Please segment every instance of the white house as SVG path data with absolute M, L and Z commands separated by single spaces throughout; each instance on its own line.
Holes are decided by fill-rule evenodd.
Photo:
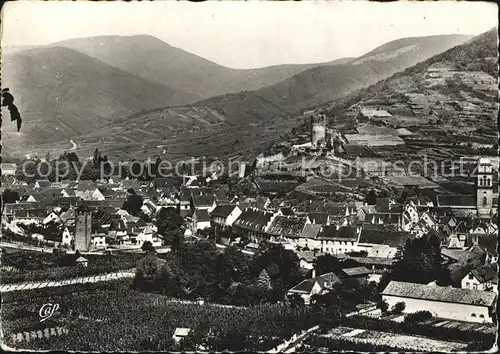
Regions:
M 76 194 L 74 190 L 69 188 L 63 188 L 61 192 L 61 196 L 66 197 L 72 197 L 76 196 Z
M 92 246 L 96 249 L 102 249 L 106 248 L 106 236 L 104 235 L 93 235 L 92 238 L 91 243 L 92 241 Z
M 299 295 L 304 300 L 304 304 L 309 305 L 311 302 L 311 297 L 316 294 L 326 292 L 330 289 L 336 284 L 341 282 L 340 278 L 334 273 L 327 273 L 317 277 L 314 277 L 314 270 L 313 272 L 313 277 L 305 280 L 300 283 L 292 288 L 287 292 L 287 296 L 291 297 L 295 295 Z
M 153 225 L 148 225 L 137 235 L 136 240 L 136 244 L 140 247 L 145 243 L 143 242 L 150 241 L 153 246 L 154 247 L 158 247 L 162 245 L 162 240 L 157 234 L 157 228 Z
M 43 225 L 46 225 L 52 222 L 57 223 L 61 222 L 59 215 L 54 211 L 51 211 L 48 216 L 42 221 Z
M 65 227 L 62 233 L 62 239 L 61 243 L 67 245 L 71 245 L 71 241 L 72 242 L 74 237 L 70 232 L 68 228 L 69 227 Z
M 228 204 L 224 205 L 217 205 L 210 215 L 213 226 L 218 226 L 223 228 L 223 229 L 228 227 L 232 225 L 237 218 L 241 215 L 242 211 L 239 207 L 233 204 Z
M 100 189 L 94 188 L 96 189 L 82 191 L 76 190 L 75 193 L 76 196 L 79 197 L 84 200 L 96 200 L 100 201 L 105 200 L 105 198 L 103 194 L 98 190 Z
M 149 216 L 153 215 L 156 211 L 157 207 L 155 203 L 148 198 L 143 201 L 143 205 L 141 207 L 141 211 L 145 214 Z
M 462 279 L 461 284 L 461 289 L 470 289 L 486 291 L 492 291 L 498 293 L 498 289 L 497 284 L 498 280 L 497 265 L 495 264 L 490 264 L 488 265 L 484 265 L 472 270 Z
M 364 251 L 368 253 L 367 257 L 372 257 L 393 258 L 399 250 L 405 246 L 406 242 L 411 236 L 411 234 L 407 232 L 401 231 L 370 229 L 362 229 L 359 238 L 358 242 L 355 248 L 355 252 Z
M 344 254 L 350 252 L 357 251 L 358 242 L 361 229 L 360 227 L 348 226 L 329 225 L 323 227 L 318 237 L 321 242 L 321 251 L 330 254 Z
M 404 302 L 405 306 L 404 313 L 413 313 L 419 311 L 429 311 L 433 316 L 446 319 L 469 322 L 488 323 L 492 323 L 496 312 L 495 308 L 497 294 L 493 292 L 449 287 L 442 287 L 434 285 L 429 285 L 395 281 L 391 281 L 381 294 L 383 300 L 387 302 L 390 308 L 399 302 Z
M 201 230 L 209 228 L 211 226 L 211 222 L 209 214 L 207 210 L 205 209 L 198 209 L 193 213 L 192 220 L 192 228 L 193 234 L 196 234 L 197 230 Z
M 316 250 L 314 249 L 321 250 L 322 248 L 322 241 L 319 236 L 323 226 L 318 224 L 306 224 L 299 237 L 297 240 L 293 240 L 296 242 L 297 246 L 311 250 Z

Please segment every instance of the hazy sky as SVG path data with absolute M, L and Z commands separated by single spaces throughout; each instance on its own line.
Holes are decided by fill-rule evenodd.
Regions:
M 370 3 L 363 1 L 262 2 L 213 1 L 202 3 L 163 1 L 126 3 L 122 2 L 56 2 L 21 1 L 9 3 L 3 7 L 2 20 L 2 41 L 4 45 L 40 45 L 71 38 L 105 35 L 151 34 L 172 45 L 196 54 L 223 65 L 235 68 L 249 68 L 286 63 L 312 63 L 329 61 L 343 57 L 359 56 L 384 43 L 398 38 L 442 34 L 479 34 L 497 25 L 497 9 L 495 4 L 477 1 L 473 2 L 420 2 Z

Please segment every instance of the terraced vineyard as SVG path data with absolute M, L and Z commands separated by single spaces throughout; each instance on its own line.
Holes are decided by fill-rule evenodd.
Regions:
M 137 159 L 153 158 L 160 154 L 164 159 L 177 160 L 191 156 L 209 156 L 222 158 L 231 157 L 253 157 L 262 149 L 270 146 L 297 125 L 296 119 L 277 119 L 270 122 L 259 122 L 242 125 L 231 126 L 214 111 L 209 121 L 206 115 L 203 119 L 194 117 L 185 113 L 183 108 L 179 109 L 183 112 L 177 112 L 173 109 L 167 109 L 166 113 L 158 112 L 153 112 L 135 121 L 119 122 L 78 138 L 79 149 L 76 153 L 80 156 L 90 156 L 97 145 L 111 159 L 125 158 L 132 155 Z M 174 114 L 179 114 L 185 121 L 178 121 L 175 125 L 171 120 Z

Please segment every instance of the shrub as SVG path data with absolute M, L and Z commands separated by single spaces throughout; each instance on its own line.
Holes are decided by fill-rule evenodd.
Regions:
M 388 310 L 389 306 L 386 300 L 380 300 L 377 304 L 377 308 L 381 309 L 382 313 L 386 313 Z
M 428 311 L 418 311 L 414 313 L 411 313 L 405 316 L 405 323 L 415 323 L 427 321 L 433 317 L 431 313 Z
M 405 308 L 405 303 L 403 302 L 397 302 L 393 307 L 391 312 L 393 313 L 391 314 L 401 314 Z

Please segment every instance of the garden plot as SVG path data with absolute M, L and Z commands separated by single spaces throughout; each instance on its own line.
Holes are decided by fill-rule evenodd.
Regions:
M 386 332 L 370 330 L 360 330 L 355 328 L 345 327 L 337 327 L 327 333 L 319 336 L 334 338 L 341 338 L 352 342 L 379 346 L 388 345 L 400 348 L 404 350 L 419 351 L 434 351 L 443 352 L 460 350 L 464 350 L 468 344 L 465 343 L 444 341 L 426 338 L 425 337 L 390 333 Z

